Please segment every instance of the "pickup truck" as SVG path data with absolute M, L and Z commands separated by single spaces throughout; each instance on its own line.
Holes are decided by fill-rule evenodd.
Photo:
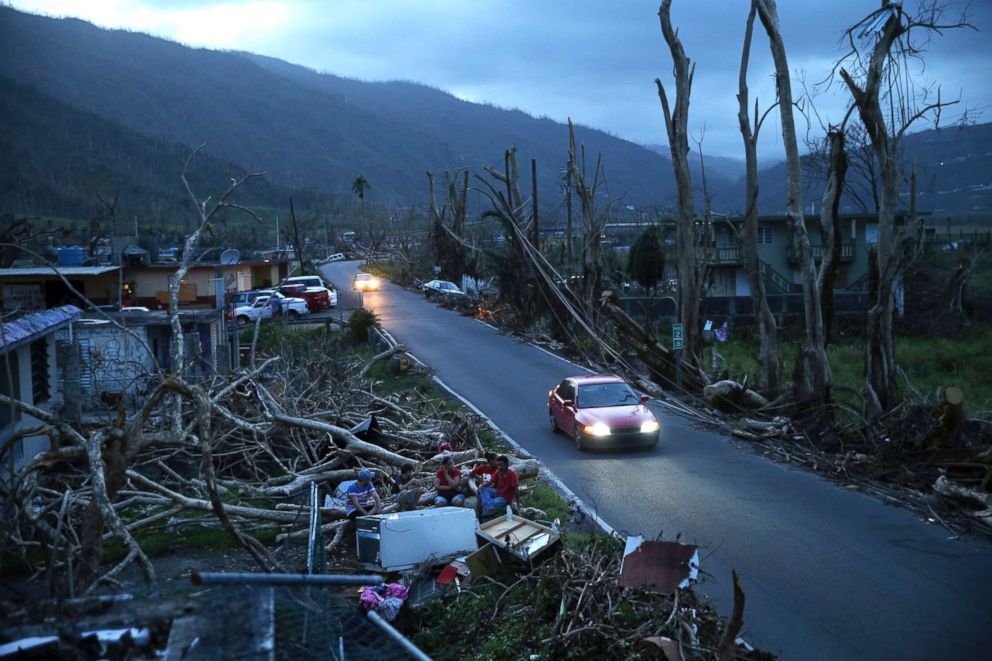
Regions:
M 282 313 L 290 319 L 294 320 L 310 312 L 304 299 L 298 298 L 288 298 L 278 292 L 272 292 L 255 298 L 252 303 L 239 306 L 229 313 L 229 318 L 233 318 L 238 324 L 243 326 L 256 321 L 260 316 L 262 320 L 268 320 L 272 318 L 272 307 L 269 299 L 274 296 L 281 300 Z
M 337 295 L 335 289 L 326 287 L 320 276 L 312 275 L 314 276 L 295 276 L 286 279 L 280 286 L 304 285 L 306 289 L 302 292 L 301 296 L 307 299 L 310 309 L 315 312 L 337 306 Z

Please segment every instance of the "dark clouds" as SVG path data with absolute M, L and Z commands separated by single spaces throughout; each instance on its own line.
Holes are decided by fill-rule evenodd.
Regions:
M 484 101 L 562 120 L 567 117 L 641 143 L 664 143 L 664 130 L 653 78 L 670 79 L 671 63 L 658 26 L 657 3 L 637 0 L 581 0 L 536 2 L 532 0 L 414 1 L 319 0 L 198 2 L 123 0 L 83 4 L 64 0 L 21 0 L 12 3 L 27 10 L 78 16 L 102 24 L 143 30 L 198 45 L 254 51 L 341 75 L 373 80 L 406 79 L 437 86 L 468 100 Z M 749 5 L 745 0 L 675 0 L 672 14 L 689 55 L 697 64 L 689 122 L 697 135 L 705 125 L 705 149 L 713 154 L 740 155 L 736 94 L 744 23 Z M 780 0 L 779 9 L 791 68 L 811 85 L 824 79 L 844 49 L 840 42 L 844 29 L 879 5 L 869 0 Z M 983 110 L 989 107 L 991 94 L 988 71 L 992 55 L 985 32 L 992 26 L 992 3 L 982 0 L 971 5 L 971 20 L 982 32 L 955 30 L 933 40 L 923 76 L 939 81 L 946 97 L 962 96 L 961 109 Z M 774 97 L 767 43 L 760 31 L 754 42 L 749 81 L 751 93 L 767 105 Z M 843 114 L 847 96 L 837 89 L 821 93 L 815 102 L 822 118 L 835 120 Z M 760 152 L 772 159 L 781 152 L 777 125 L 769 122 L 764 131 Z M 105 5 L 101 12 L 85 5 Z

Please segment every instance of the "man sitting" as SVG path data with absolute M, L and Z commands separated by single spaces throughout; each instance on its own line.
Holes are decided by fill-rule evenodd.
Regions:
M 486 518 L 494 516 L 517 500 L 519 480 L 515 472 L 509 468 L 509 459 L 501 454 L 496 460 L 497 471 L 492 474 L 491 485 L 483 486 L 479 491 L 482 504 L 482 517 Z
M 382 505 L 378 494 L 372 482 L 374 471 L 362 468 L 358 473 L 356 481 L 348 487 L 346 494 L 347 500 L 345 510 L 348 518 L 353 521 L 359 516 L 366 516 L 382 512 Z
M 486 462 L 475 467 L 470 472 L 470 479 L 467 486 L 473 495 L 477 495 L 479 487 L 488 485 L 491 481 L 493 473 L 497 471 L 496 462 L 497 455 L 492 452 L 486 452 L 484 455 Z
M 466 497 L 464 493 L 465 486 L 461 471 L 455 467 L 451 457 L 446 455 L 441 462 L 441 466 L 435 475 L 435 485 L 437 492 L 435 504 L 439 506 L 462 506 Z
M 414 477 L 414 466 L 408 463 L 401 466 L 400 473 L 393 478 L 394 486 L 394 491 L 397 496 L 397 501 L 400 511 L 405 511 L 415 508 L 418 504 L 423 491 Z

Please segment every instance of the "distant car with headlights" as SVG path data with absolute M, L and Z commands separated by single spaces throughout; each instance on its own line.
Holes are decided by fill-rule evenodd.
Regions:
M 368 273 L 357 273 L 353 281 L 353 290 L 362 292 L 369 291 L 378 291 L 380 287 L 379 279 L 373 275 Z
M 440 280 L 431 280 L 423 285 L 423 290 L 426 296 L 435 295 L 444 295 L 465 296 L 465 293 L 456 285 L 453 282 Z
M 580 451 L 596 447 L 615 447 L 619 448 L 652 447 L 658 443 L 660 436 L 660 423 L 646 404 L 649 399 L 646 395 L 639 396 L 622 378 L 614 375 L 590 374 L 566 378 L 548 392 L 548 412 L 551 429 L 569 434 Z

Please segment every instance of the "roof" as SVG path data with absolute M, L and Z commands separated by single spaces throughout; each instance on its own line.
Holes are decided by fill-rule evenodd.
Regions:
M 602 383 L 614 383 L 612 382 L 622 383 L 626 382 L 620 377 L 615 375 L 605 374 L 583 374 L 570 377 L 569 378 L 579 384 Z
M 162 326 L 171 324 L 171 319 L 167 310 L 154 310 L 150 311 L 131 310 L 127 311 L 106 311 L 99 313 L 88 311 L 83 320 L 90 326 L 98 326 L 107 322 L 108 318 L 130 326 Z M 208 323 L 223 319 L 223 311 L 215 308 L 207 309 L 180 309 L 179 314 L 182 323 Z
M 27 314 L 17 319 L 0 324 L 0 351 L 6 351 L 31 341 L 42 335 L 46 334 L 71 321 L 79 318 L 82 314 L 82 310 L 73 305 L 65 305 L 59 307 Z
M 120 266 L 60 266 L 54 267 L 44 266 L 42 267 L 4 268 L 0 270 L 0 278 L 5 277 L 58 276 L 56 275 L 73 276 L 95 276 L 120 270 Z
M 232 264 L 226 264 L 215 262 L 199 262 L 188 265 L 190 270 L 203 269 L 212 269 L 216 270 L 229 269 L 235 269 L 239 267 L 252 266 L 266 266 L 279 265 L 283 263 L 289 263 L 288 259 L 279 258 L 267 260 L 261 259 L 240 261 Z M 127 266 L 127 270 L 153 269 L 164 269 L 175 270 L 179 267 L 179 262 L 171 262 L 167 263 L 155 263 L 139 265 Z

